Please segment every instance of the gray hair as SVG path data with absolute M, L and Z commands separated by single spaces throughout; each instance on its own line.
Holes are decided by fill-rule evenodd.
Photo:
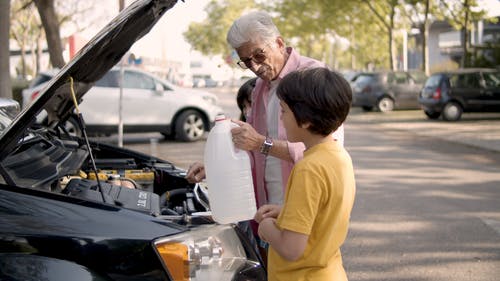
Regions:
M 271 42 L 281 34 L 273 22 L 271 16 L 267 12 L 261 11 L 252 11 L 242 16 L 234 21 L 227 34 L 227 42 L 235 49 L 248 42 L 255 42 L 256 39 L 260 39 L 266 42 Z

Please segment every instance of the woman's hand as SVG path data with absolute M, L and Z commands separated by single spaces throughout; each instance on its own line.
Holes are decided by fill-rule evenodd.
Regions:
M 197 183 L 202 181 L 205 177 L 206 176 L 204 166 L 202 163 L 196 162 L 191 165 L 190 166 L 187 172 L 186 177 L 186 178 L 189 183 Z

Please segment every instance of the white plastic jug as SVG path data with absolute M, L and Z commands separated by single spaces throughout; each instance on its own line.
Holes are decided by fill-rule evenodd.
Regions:
M 231 128 L 238 125 L 232 122 L 223 115 L 218 115 L 214 126 L 209 133 L 205 146 L 204 157 L 204 162 L 210 207 L 213 219 L 218 223 L 222 224 L 233 223 L 241 221 L 253 219 L 256 212 L 256 204 L 249 156 L 246 151 L 235 148 L 232 141 Z

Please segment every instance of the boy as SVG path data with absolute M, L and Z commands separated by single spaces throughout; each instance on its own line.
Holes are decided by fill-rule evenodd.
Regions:
M 355 183 L 352 161 L 347 151 L 330 136 L 346 119 L 351 105 L 352 95 L 350 85 L 342 76 L 325 68 L 313 68 L 313 69 L 294 71 L 283 78 L 278 87 L 277 92 L 281 108 L 281 116 L 289 142 L 303 142 L 306 147 L 303 159 L 296 163 L 288 180 L 284 205 L 264 205 L 256 212 L 255 219 L 259 224 L 258 232 L 260 237 L 270 244 L 268 260 L 268 280 L 348 280 L 342 264 L 340 249 L 347 235 L 349 220 L 355 197 Z

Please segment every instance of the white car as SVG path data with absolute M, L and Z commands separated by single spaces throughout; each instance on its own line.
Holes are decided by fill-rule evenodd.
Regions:
M 178 87 L 150 73 L 135 68 L 125 67 L 123 75 L 122 111 L 123 128 L 125 133 L 140 132 L 159 132 L 167 137 L 172 137 L 182 141 L 196 141 L 202 138 L 205 132 L 209 132 L 215 121 L 215 116 L 224 112 L 217 104 L 218 100 L 214 94 L 197 90 Z M 84 97 L 79 107 L 84 119 L 89 134 L 110 134 L 118 132 L 120 96 L 120 67 L 114 67 L 95 83 Z M 66 127 L 70 131 L 79 131 L 71 127 L 77 126 L 76 119 L 70 118 Z
M 30 83 L 28 87 L 22 90 L 22 108 L 27 107 L 31 101 L 32 101 L 37 97 L 40 92 L 48 83 L 60 70 L 56 68 L 54 69 L 49 69 L 44 71 L 40 71 L 34 79 Z

